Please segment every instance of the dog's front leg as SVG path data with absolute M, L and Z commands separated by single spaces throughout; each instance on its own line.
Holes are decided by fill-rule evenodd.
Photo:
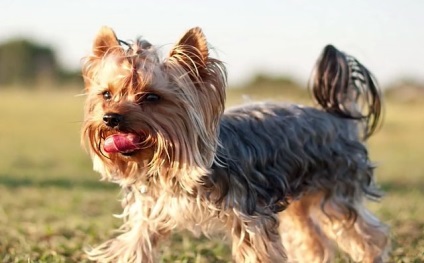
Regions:
M 286 262 L 287 258 L 284 250 L 278 230 L 279 221 L 275 215 L 271 214 L 267 215 L 257 214 L 250 216 L 242 213 L 238 211 L 234 211 L 229 222 L 229 227 L 231 231 L 233 241 L 232 250 L 234 261 L 242 263 L 265 263 Z
M 152 263 L 157 261 L 157 248 L 160 241 L 168 237 L 171 231 L 171 220 L 168 214 L 165 213 L 166 209 L 156 209 L 160 204 L 147 195 L 141 195 L 137 193 L 129 192 L 123 202 L 124 211 L 122 215 L 124 222 L 120 229 L 123 233 L 95 248 L 87 252 L 89 259 L 100 262 L 110 262 L 127 263 L 131 262 L 142 263 Z
M 169 230 L 161 229 L 154 230 L 145 224 L 138 224 L 126 232 L 114 238 L 109 240 L 101 245 L 92 249 L 87 252 L 89 259 L 99 262 L 114 262 L 125 263 L 129 262 L 146 263 L 152 263 L 156 262 L 156 249 L 160 240 L 167 237 L 169 234 Z

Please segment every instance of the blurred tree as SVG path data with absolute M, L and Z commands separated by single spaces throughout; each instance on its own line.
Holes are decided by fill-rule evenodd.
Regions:
M 278 76 L 274 76 L 262 73 L 259 73 L 253 77 L 250 82 L 241 87 L 247 92 L 251 94 L 279 94 L 283 94 L 298 97 L 304 97 L 308 96 L 308 92 L 306 88 L 299 84 L 291 78 L 287 76 L 282 75 Z
M 0 45 L 0 85 L 4 86 L 9 85 L 20 86 L 28 88 L 44 85 L 52 85 L 60 82 L 72 80 L 73 81 L 80 81 L 78 78 L 78 73 L 65 70 L 58 64 L 54 50 L 47 46 L 40 45 L 26 39 L 13 39 L 1 44 Z
M 272 76 L 267 74 L 261 73 L 259 73 L 253 78 L 249 84 L 249 86 L 255 87 L 256 86 L 277 86 L 281 88 L 288 87 L 294 87 L 299 85 L 293 81 L 290 77 L 284 76 Z
M 422 101 L 422 98 L 424 98 L 424 83 L 412 78 L 404 78 L 397 81 L 386 87 L 384 91 L 386 97 L 394 100 L 406 102 Z

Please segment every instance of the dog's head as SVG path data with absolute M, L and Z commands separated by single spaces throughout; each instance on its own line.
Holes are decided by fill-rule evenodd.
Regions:
M 210 57 L 206 40 L 200 28 L 192 28 L 176 44 L 165 59 L 161 60 L 153 45 L 144 40 L 139 39 L 131 44 L 118 40 L 112 28 L 103 27 L 95 38 L 92 53 L 84 62 L 83 75 L 87 94 L 84 123 L 82 130 L 82 139 L 104 176 L 110 178 L 164 175 L 160 180 L 167 180 L 179 173 L 188 173 L 209 168 L 212 163 L 217 145 L 218 124 L 224 109 L 225 98 L 226 72 L 222 62 Z M 127 46 L 120 46 L 123 42 Z

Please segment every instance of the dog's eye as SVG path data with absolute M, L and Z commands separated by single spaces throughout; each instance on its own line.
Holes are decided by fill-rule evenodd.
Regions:
M 146 95 L 144 100 L 146 101 L 153 102 L 158 101 L 160 99 L 159 95 L 152 93 L 150 93 Z
M 102 94 L 103 98 L 106 100 L 110 100 L 112 97 L 111 93 L 108 91 L 104 91 Z
M 154 93 L 147 93 L 140 97 L 140 100 L 139 98 L 138 103 L 149 102 L 156 102 L 160 100 L 160 96 Z

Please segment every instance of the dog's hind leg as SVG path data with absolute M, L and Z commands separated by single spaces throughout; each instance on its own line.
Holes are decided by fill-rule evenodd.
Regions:
M 310 194 L 304 196 L 300 199 L 291 202 L 287 209 L 279 214 L 280 221 L 280 225 L 279 229 L 283 244 L 287 252 L 288 258 L 288 262 L 299 263 L 318 263 L 331 262 L 333 255 L 330 242 L 317 226 L 315 225 L 310 216 L 310 208 L 316 201 L 316 196 Z
M 285 253 L 278 231 L 278 219 L 275 215 L 271 215 L 266 216 L 260 215 L 249 216 L 240 214 L 237 212 L 233 214 L 228 222 L 228 227 L 230 228 L 232 236 L 232 251 L 235 262 L 246 263 L 273 263 L 277 262 L 281 263 L 285 263 L 287 259 Z
M 348 254 L 355 262 L 374 263 L 380 263 L 385 261 L 389 247 L 389 241 L 388 228 L 365 207 L 362 203 L 358 202 L 351 204 L 356 214 L 356 220 L 354 221 L 348 217 L 345 212 L 347 208 L 343 206 L 344 199 L 340 197 L 332 197 L 323 204 L 320 202 L 313 207 L 312 215 L 316 222 L 320 227 L 328 238 L 336 242 L 339 248 Z

